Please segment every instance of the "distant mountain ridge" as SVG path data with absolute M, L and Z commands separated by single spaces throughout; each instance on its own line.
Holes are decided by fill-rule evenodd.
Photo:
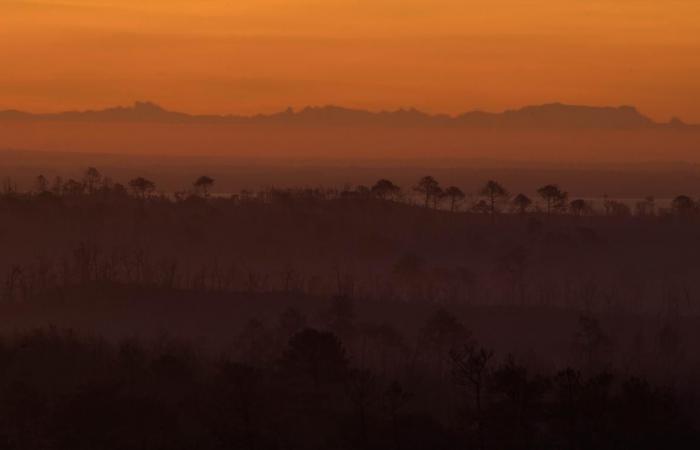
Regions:
M 188 123 L 274 124 L 279 125 L 396 126 L 400 127 L 435 126 L 486 128 L 573 128 L 632 129 L 665 127 L 676 128 L 698 128 L 698 125 L 688 125 L 676 118 L 667 123 L 659 123 L 642 114 L 633 106 L 605 107 L 583 106 L 554 103 L 532 106 L 497 113 L 474 111 L 453 116 L 445 114 L 430 114 L 412 108 L 378 112 L 334 106 L 308 107 L 295 111 L 290 108 L 279 113 L 251 115 L 197 115 L 167 110 L 155 103 L 139 101 L 128 107 L 120 106 L 100 110 L 70 111 L 58 113 L 36 114 L 15 110 L 0 111 L 0 120 L 107 122 Z

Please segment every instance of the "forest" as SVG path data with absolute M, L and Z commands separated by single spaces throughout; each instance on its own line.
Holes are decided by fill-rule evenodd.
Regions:
M 648 197 L 630 203 L 616 198 L 588 199 L 568 194 L 565 187 L 545 180 L 535 192 L 511 192 L 498 181 L 485 180 L 475 193 L 425 175 L 406 187 L 383 178 L 368 186 L 274 188 L 219 193 L 215 178 L 198 174 L 181 191 L 167 192 L 146 176 L 117 181 L 89 167 L 79 179 L 37 176 L 33 187 L 24 190 L 6 178 L 0 193 L 0 429 L 0 441 L 5 448 L 166 449 L 184 448 L 299 449 L 557 449 L 698 448 L 700 359 L 693 348 L 700 338 L 698 295 L 700 291 L 700 204 L 691 193 L 680 193 L 667 202 Z

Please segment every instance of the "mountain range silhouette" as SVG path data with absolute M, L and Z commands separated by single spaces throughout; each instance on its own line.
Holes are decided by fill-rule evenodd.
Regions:
M 667 123 L 655 122 L 632 106 L 604 107 L 585 106 L 554 103 L 532 106 L 497 113 L 473 111 L 457 115 L 431 114 L 411 108 L 377 112 L 336 106 L 308 107 L 296 111 L 290 108 L 277 113 L 252 115 L 198 115 L 168 110 L 155 103 L 139 101 L 130 106 L 119 106 L 99 110 L 69 111 L 57 113 L 35 114 L 17 110 L 0 111 L 0 120 L 22 120 L 101 122 L 133 122 L 258 124 L 290 125 L 383 126 L 409 127 L 436 126 L 485 128 L 585 129 L 589 128 L 608 129 L 673 128 L 698 128 L 698 125 L 689 125 L 676 118 Z

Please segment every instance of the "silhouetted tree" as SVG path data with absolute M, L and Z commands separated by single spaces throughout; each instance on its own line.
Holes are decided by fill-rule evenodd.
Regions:
M 200 176 L 193 184 L 193 185 L 198 193 L 202 193 L 205 197 L 209 196 L 209 192 L 215 181 L 214 179 L 208 176 Z
M 150 195 L 155 189 L 155 184 L 151 181 L 143 177 L 138 177 L 133 179 L 129 182 L 129 186 L 134 194 L 138 196 L 143 199 Z
M 89 167 L 85 172 L 83 178 L 83 184 L 84 184 L 88 194 L 92 194 L 96 191 L 98 186 L 102 179 L 102 175 L 100 173 L 97 169 L 93 167 Z
M 532 204 L 532 200 L 524 194 L 520 193 L 512 200 L 512 204 L 516 212 L 520 214 L 525 214 L 528 210 Z
M 575 216 L 580 216 L 588 213 L 592 209 L 589 203 L 582 199 L 577 199 L 570 202 L 570 208 L 572 212 Z
M 693 200 L 689 197 L 685 195 L 679 195 L 673 199 L 672 204 L 672 209 L 678 216 L 683 217 L 689 217 L 693 212 L 695 208 L 695 204 Z
M 439 184 L 433 177 L 429 176 L 425 176 L 419 180 L 418 184 L 413 189 L 424 196 L 424 200 L 425 208 L 429 206 L 431 200 L 435 195 L 441 191 Z
M 478 347 L 473 344 L 467 344 L 460 348 L 456 348 L 450 351 L 450 358 L 452 362 L 453 377 L 458 386 L 472 390 L 472 394 L 474 398 L 479 446 L 481 450 L 485 449 L 485 434 L 484 413 L 483 396 L 488 380 L 490 369 L 490 362 L 493 356 L 493 352 L 482 347 Z
M 479 194 L 486 197 L 488 204 L 492 222 L 495 222 L 495 216 L 498 211 L 497 203 L 502 200 L 508 197 L 509 195 L 506 189 L 496 181 L 490 180 L 480 189 Z
M 604 201 L 604 207 L 607 215 L 612 216 L 622 217 L 626 217 L 631 215 L 631 211 L 630 207 L 626 204 L 622 202 L 612 199 L 606 197 Z
M 560 189 L 558 185 L 546 185 L 538 189 L 538 195 L 545 201 L 547 214 L 549 215 L 553 212 L 558 211 L 565 207 L 568 194 Z
M 455 212 L 457 205 L 466 197 L 464 193 L 460 188 L 454 186 L 450 186 L 445 189 L 444 193 L 446 197 L 450 200 L 450 211 Z
M 550 387 L 550 379 L 540 375 L 531 376 L 526 367 L 516 362 L 513 356 L 509 355 L 504 362 L 495 369 L 492 375 L 491 389 L 503 398 L 506 410 L 506 415 L 500 419 L 504 422 L 500 426 L 506 426 L 514 432 L 515 448 L 533 449 L 533 437 L 535 425 L 539 421 L 544 397 Z
M 399 195 L 401 189 L 391 181 L 386 179 L 380 179 L 375 183 L 371 189 L 372 195 L 382 200 L 392 199 Z
M 481 214 L 489 214 L 490 212 L 490 207 L 486 200 L 482 199 L 481 199 L 472 205 L 471 209 L 474 213 Z

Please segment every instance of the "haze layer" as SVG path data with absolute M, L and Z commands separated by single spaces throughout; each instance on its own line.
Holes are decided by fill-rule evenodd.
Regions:
M 661 122 L 676 114 L 688 122 L 700 122 L 700 57 L 700 3 L 695 0 L 529 0 L 149 0 L 5 0 L 0 3 L 0 109 L 13 108 L 36 111 L 99 108 L 147 98 L 175 109 L 201 113 L 256 113 L 315 104 L 336 104 L 373 110 L 411 105 L 430 112 L 457 112 L 472 109 L 502 110 L 523 105 L 557 101 L 575 104 L 610 105 L 633 104 Z

